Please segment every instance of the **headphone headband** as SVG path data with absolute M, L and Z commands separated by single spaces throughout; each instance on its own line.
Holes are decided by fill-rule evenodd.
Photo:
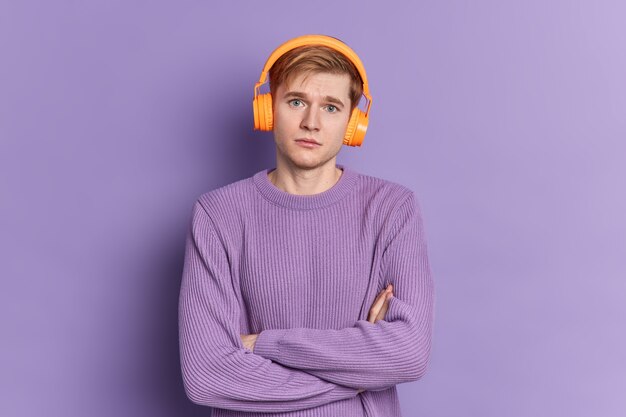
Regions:
M 329 47 L 345 55 L 355 66 L 363 82 L 363 94 L 368 101 L 365 116 L 369 115 L 372 100 L 369 91 L 368 83 L 364 67 L 360 59 L 353 50 L 339 39 L 325 35 L 304 35 L 292 39 L 282 44 L 272 52 L 264 67 L 258 82 L 255 86 L 255 99 L 259 93 L 260 86 L 266 82 L 268 72 L 273 65 L 282 55 L 291 50 L 304 45 L 321 45 Z

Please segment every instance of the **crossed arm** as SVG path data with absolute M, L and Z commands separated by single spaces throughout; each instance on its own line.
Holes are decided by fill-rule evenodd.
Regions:
M 388 308 L 388 301 L 391 296 L 393 296 L 393 287 L 390 283 L 387 287 L 378 294 L 368 313 L 368 320 L 371 324 L 383 319 Z M 244 345 L 248 350 L 253 351 L 259 334 L 241 334 L 240 336 Z
M 393 294 L 393 286 L 390 284 L 378 294 L 371 307 L 368 314 L 368 322 L 374 323 L 385 318 L 385 315 L 388 308 L 389 300 Z M 245 348 L 253 352 L 259 335 L 260 334 L 241 334 L 240 337 Z M 364 387 L 358 389 L 358 393 L 365 391 Z
M 338 329 L 293 328 L 289 329 L 267 329 L 256 335 L 243 337 L 254 341 L 253 353 L 291 368 L 298 369 L 332 383 L 361 390 L 382 390 L 401 383 L 417 380 L 425 373 L 430 356 L 432 328 L 434 316 L 434 288 L 429 265 L 423 225 L 419 207 L 412 191 L 395 210 L 388 232 L 389 238 L 382 256 L 381 265 L 381 277 L 393 284 L 394 292 L 383 304 L 387 311 L 383 315 L 384 319 L 371 320 L 372 316 L 377 317 L 381 312 L 377 310 L 381 294 L 370 310 L 370 320 L 358 320 L 353 327 Z
M 389 241 L 383 254 L 380 273 L 393 285 L 393 294 L 378 297 L 371 308 L 368 320 L 360 320 L 352 327 L 336 330 L 302 328 L 265 330 L 256 335 L 239 335 L 240 307 L 232 287 L 226 253 L 209 216 L 199 202 L 194 206 L 193 219 L 187 241 L 179 305 L 179 330 L 182 373 L 186 394 L 194 403 L 242 411 L 281 412 L 308 408 L 355 396 L 364 390 L 378 390 L 419 378 L 425 370 L 429 354 L 432 324 L 433 290 L 418 207 L 411 193 L 399 207 L 391 228 Z

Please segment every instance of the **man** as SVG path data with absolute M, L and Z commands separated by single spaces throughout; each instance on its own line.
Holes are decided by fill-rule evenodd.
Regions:
M 255 89 L 255 127 L 273 131 L 276 148 L 276 167 L 201 195 L 195 203 L 187 242 L 179 308 L 181 363 L 186 394 L 193 402 L 214 407 L 213 416 L 260 416 L 278 412 L 282 416 L 390 416 L 401 416 L 395 385 L 419 379 L 426 370 L 430 354 L 434 309 L 434 291 L 420 210 L 414 192 L 399 184 L 359 173 L 335 161 L 342 146 L 362 143 L 369 113 L 357 108 L 362 93 L 370 100 L 365 72 L 359 59 L 348 46 L 334 38 L 321 35 L 308 35 L 287 41 L 272 54 Z M 259 84 L 263 83 L 268 68 L 270 77 L 270 94 L 257 97 Z

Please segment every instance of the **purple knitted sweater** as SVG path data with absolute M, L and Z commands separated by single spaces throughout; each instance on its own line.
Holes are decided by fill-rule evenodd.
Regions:
M 413 191 L 397 183 L 359 173 L 342 164 L 336 164 L 343 172 L 336 184 L 326 191 L 313 195 L 294 195 L 277 188 L 268 178 L 269 169 L 200 195 L 194 205 L 187 239 L 179 303 L 179 335 L 182 372 L 185 392 L 193 403 L 213 407 L 212 417 L 238 416 L 359 417 L 401 417 L 396 385 L 422 378 L 429 361 L 434 315 L 434 289 L 420 208 Z M 376 296 L 390 282 L 394 290 L 384 320 L 368 323 L 368 313 Z M 253 352 L 245 348 L 239 334 L 259 333 Z

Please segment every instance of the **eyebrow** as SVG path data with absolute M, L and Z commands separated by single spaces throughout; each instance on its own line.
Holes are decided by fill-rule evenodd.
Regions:
M 306 99 L 307 97 L 306 93 L 301 92 L 297 91 L 290 91 L 284 94 L 285 98 L 289 97 L 293 97 L 302 98 Z M 335 97 L 331 96 L 326 96 L 322 99 L 327 102 L 337 104 L 343 107 L 345 107 L 344 103 L 339 99 Z

